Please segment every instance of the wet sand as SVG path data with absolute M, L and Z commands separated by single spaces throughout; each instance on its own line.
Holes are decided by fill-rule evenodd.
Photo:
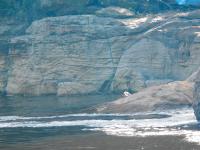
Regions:
M 194 143 L 189 143 L 183 140 L 183 137 L 167 136 L 145 137 L 144 138 L 140 137 L 124 137 L 110 136 L 102 134 L 89 134 L 85 135 L 62 136 L 60 136 L 50 137 L 42 139 L 35 140 L 31 142 L 27 143 L 20 143 L 12 145 L 1 147 L 0 145 L 0 150 L 200 150 L 200 145 L 198 145 Z

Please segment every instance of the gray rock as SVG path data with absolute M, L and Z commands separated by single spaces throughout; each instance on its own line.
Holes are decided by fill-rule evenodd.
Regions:
M 137 93 L 133 94 L 130 96 L 116 100 L 117 101 L 110 102 L 97 107 L 93 110 L 99 113 L 127 113 L 144 112 L 158 110 L 164 109 L 171 108 L 171 109 L 182 105 L 192 105 L 193 93 L 192 94 L 194 82 L 182 81 L 175 81 L 177 82 L 172 82 L 170 83 L 157 86 L 153 86 L 142 90 Z
M 151 86 L 141 90 L 138 92 L 130 95 L 126 97 L 123 97 L 115 101 L 106 103 L 96 107 L 92 108 L 91 110 L 99 113 L 127 113 L 144 112 L 157 110 L 168 109 L 176 108 L 176 107 L 188 105 L 193 105 L 197 119 L 200 120 L 200 106 L 199 108 L 200 100 L 200 90 L 199 73 L 200 73 L 199 69 L 193 73 L 184 81 L 177 81 L 166 83 L 164 84 Z
M 138 91 L 150 85 L 149 82 L 153 81 L 156 85 L 161 84 L 166 81 L 185 80 L 190 74 L 196 70 L 200 64 L 199 55 L 200 42 L 199 34 L 200 30 L 198 17 L 199 11 L 191 11 L 193 12 L 181 13 L 173 12 L 154 16 L 152 15 L 140 18 L 122 18 L 105 17 L 93 15 L 71 15 L 59 17 L 50 17 L 39 20 L 33 22 L 24 35 L 12 38 L 10 43 L 9 58 L 9 69 L 5 86 L 5 90 L 9 95 L 16 94 L 34 95 L 51 94 L 63 95 L 92 93 L 103 92 L 117 92 L 126 90 L 131 91 Z
M 134 17 L 135 15 L 134 13 L 127 9 L 119 7 L 105 7 L 107 8 L 103 8 L 97 11 L 96 14 L 98 16 L 105 17 L 120 18 L 125 18 Z
M 200 120 L 200 70 L 197 71 L 197 73 L 196 71 L 192 77 L 193 80 L 193 76 L 196 76 L 195 81 L 194 79 L 195 83 L 193 93 L 193 99 L 194 97 L 193 106 L 195 114 L 196 117 L 199 122 Z
M 4 93 L 3 92 L 6 86 L 7 76 L 6 78 L 8 65 L 7 62 L 7 57 L 3 55 L 0 55 L 0 92 Z

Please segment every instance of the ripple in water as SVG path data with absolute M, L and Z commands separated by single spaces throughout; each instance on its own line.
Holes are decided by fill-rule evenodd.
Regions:
M 154 136 L 160 136 L 169 135 L 180 136 L 184 136 L 186 141 L 193 142 L 200 144 L 200 135 L 199 126 L 195 118 L 192 108 L 186 108 L 178 109 L 160 112 L 161 111 L 156 111 L 152 113 L 123 114 L 73 114 L 53 116 L 35 117 L 11 116 L 0 116 L 0 129 L 8 129 L 6 130 L 18 129 L 18 131 L 23 130 L 28 128 L 29 130 L 33 129 L 42 130 L 48 129 L 48 133 L 51 133 L 55 128 L 58 130 L 64 127 L 68 131 L 72 131 L 68 133 L 73 135 L 73 132 L 85 132 L 87 131 L 92 132 L 99 131 L 103 132 L 108 135 L 123 136 L 137 136 L 141 137 Z

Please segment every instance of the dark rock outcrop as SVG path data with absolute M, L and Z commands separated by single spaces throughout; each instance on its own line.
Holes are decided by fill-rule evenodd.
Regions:
M 193 106 L 195 114 L 196 117 L 199 122 L 200 120 L 200 68 L 196 73 L 197 79 L 196 77 L 195 82 L 193 94 L 194 97 Z

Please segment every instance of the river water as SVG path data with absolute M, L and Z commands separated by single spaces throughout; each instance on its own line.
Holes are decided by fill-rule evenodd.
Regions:
M 122 137 L 137 137 L 144 138 L 148 137 L 171 136 L 182 137 L 182 140 L 189 143 L 193 143 L 196 145 L 200 145 L 200 128 L 195 118 L 192 108 L 188 106 L 180 107 L 176 109 L 150 112 L 144 113 L 122 114 L 104 114 L 86 113 L 88 108 L 110 100 L 114 100 L 119 96 L 115 95 L 97 95 L 99 96 L 91 95 L 92 96 L 70 97 L 59 97 L 54 96 L 38 97 L 1 97 L 0 102 L 0 149 L 11 150 L 8 147 L 42 140 L 63 137 L 81 136 L 85 135 L 86 136 L 92 134 L 99 134 L 107 136 Z

